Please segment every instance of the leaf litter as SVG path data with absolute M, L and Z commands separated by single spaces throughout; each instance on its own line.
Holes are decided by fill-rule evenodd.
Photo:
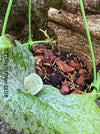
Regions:
M 51 85 L 57 88 L 63 94 L 71 94 L 69 93 L 80 94 L 87 93 L 89 88 L 89 85 L 87 79 L 89 74 L 86 66 L 83 61 L 78 58 L 77 56 L 70 53 L 64 53 L 59 51 L 58 48 L 57 43 L 52 45 L 48 45 L 44 43 L 41 43 L 38 45 L 33 44 L 32 47 L 32 52 L 35 59 L 35 65 L 36 73 L 42 78 L 43 82 L 43 84 Z

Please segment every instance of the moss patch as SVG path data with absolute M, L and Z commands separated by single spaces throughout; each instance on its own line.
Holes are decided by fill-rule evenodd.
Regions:
M 22 4 L 24 5 L 20 5 L 16 2 L 18 1 L 14 1 L 12 7 L 11 12 L 10 14 L 8 23 L 6 33 L 7 33 L 14 36 L 23 43 L 26 42 L 27 42 L 28 38 L 28 3 L 26 2 Z M 57 37 L 54 32 L 54 31 L 50 29 L 47 25 L 47 13 L 49 8 L 52 7 L 59 9 L 64 9 L 65 7 L 65 6 L 62 0 L 54 0 L 56 1 L 52 0 L 44 0 L 44 6 L 40 8 L 34 10 L 33 4 L 32 7 L 32 39 L 35 40 L 44 40 L 45 38 L 44 34 L 40 31 L 39 30 L 40 28 L 44 30 L 47 30 L 49 36 L 55 38 L 53 39 L 57 38 Z M 5 15 L 8 2 L 8 0 L 5 0 L 5 3 L 4 1 L 0 1 L 0 6 L 1 4 L 0 11 L 1 14 L 0 17 L 1 15 L 3 20 Z

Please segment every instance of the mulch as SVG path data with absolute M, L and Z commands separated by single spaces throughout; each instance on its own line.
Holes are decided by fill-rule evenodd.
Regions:
M 32 47 L 32 52 L 36 62 L 34 67 L 36 71 L 36 72 L 42 79 L 44 84 L 52 85 L 58 89 L 63 94 L 71 94 L 69 93 L 80 94 L 87 93 L 89 88 L 89 83 L 90 85 L 88 78 L 89 74 L 87 68 L 87 67 L 81 59 L 75 55 L 74 55 L 70 53 L 63 53 L 58 50 L 58 48 L 57 44 L 49 45 L 48 45 L 44 43 L 39 44 L 41 45 L 37 45 L 33 44 Z

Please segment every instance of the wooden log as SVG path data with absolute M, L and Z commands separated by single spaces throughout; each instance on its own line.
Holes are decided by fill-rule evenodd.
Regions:
M 82 16 L 79 12 L 76 14 L 74 14 L 68 13 L 62 10 L 58 10 L 53 8 L 50 8 L 48 12 L 48 26 L 52 28 L 57 35 L 58 37 L 58 46 L 61 51 L 64 51 L 72 53 L 72 54 L 76 55 L 82 59 L 87 66 L 89 71 L 90 72 L 92 68 L 92 63 L 90 51 L 89 44 L 88 42 L 85 28 Z M 89 15 L 91 16 L 87 16 L 87 20 L 91 37 L 92 43 L 93 46 L 96 63 L 97 66 L 100 62 L 100 15 Z

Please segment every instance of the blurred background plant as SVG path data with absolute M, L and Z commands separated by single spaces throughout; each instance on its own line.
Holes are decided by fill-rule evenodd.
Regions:
M 48 29 L 47 22 L 47 12 L 50 7 L 53 7 L 59 9 L 64 9 L 66 7 L 63 1 L 62 0 L 56 1 L 58 0 L 36 0 L 38 1 L 33 0 L 32 3 L 32 39 L 35 40 L 44 40 L 45 38 L 44 34 L 40 31 L 39 30 L 40 28 L 48 31 L 49 36 L 54 36 L 52 37 L 57 38 L 53 31 L 49 27 Z M 25 42 L 28 40 L 28 0 L 14 0 L 13 3 L 11 11 L 8 22 L 6 33 L 7 33 L 14 36 L 19 40 L 24 43 Z M 9 0 L 0 0 L 0 34 L 1 32 L 3 23 L 7 7 L 8 3 Z
M 54 7 L 55 8 L 65 10 L 63 9 L 70 8 L 78 8 L 79 6 L 79 1 L 77 0 L 42 0 L 32 0 L 32 39 L 35 40 L 44 40 L 45 38 L 44 34 L 40 31 L 39 30 L 40 28 L 44 30 L 47 30 L 49 36 L 55 38 L 53 39 L 57 39 L 57 37 L 53 31 L 47 25 L 47 12 L 50 7 Z M 7 33 L 14 36 L 23 43 L 27 41 L 28 39 L 28 0 L 13 0 L 13 3 L 11 11 L 9 18 L 9 19 L 6 32 Z M 9 0 L 0 0 L 0 34 L 1 32 L 3 23 L 7 7 Z M 85 7 L 89 7 L 93 8 L 98 9 L 100 8 L 100 0 L 83 0 Z

